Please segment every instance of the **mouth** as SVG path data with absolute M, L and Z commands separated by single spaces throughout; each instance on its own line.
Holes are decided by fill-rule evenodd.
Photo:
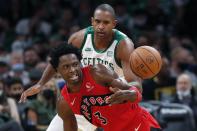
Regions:
M 79 79 L 79 75 L 78 74 L 74 74 L 70 76 L 70 80 L 74 81 L 78 81 Z
M 102 37 L 105 36 L 105 32 L 97 32 L 97 35 Z

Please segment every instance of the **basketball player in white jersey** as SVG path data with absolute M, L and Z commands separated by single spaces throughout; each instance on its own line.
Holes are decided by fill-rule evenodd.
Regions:
M 129 61 L 129 57 L 133 50 L 134 50 L 134 46 L 131 40 L 124 34 L 118 30 L 114 29 L 118 21 L 115 18 L 115 14 L 114 10 L 109 4 L 103 4 L 98 6 L 95 10 L 94 15 L 91 20 L 92 26 L 86 28 L 79 31 L 75 33 L 69 38 L 68 43 L 72 43 L 76 47 L 81 49 L 83 58 L 82 61 L 83 65 L 96 64 L 100 63 L 113 70 L 118 73 L 120 77 L 124 77 L 125 80 L 129 82 L 135 82 L 137 87 L 141 83 L 141 79 L 133 74 L 130 68 Z M 21 95 L 21 102 L 25 101 L 27 97 L 38 93 L 41 91 L 44 84 L 51 79 L 56 72 L 55 71 L 49 63 L 42 76 L 42 77 L 38 83 L 27 90 Z M 81 116 L 76 116 L 79 130 L 86 131 L 91 131 L 97 128 L 93 126 L 88 122 Z M 56 115 L 49 126 L 47 131 L 63 131 L 63 123 L 60 117 Z

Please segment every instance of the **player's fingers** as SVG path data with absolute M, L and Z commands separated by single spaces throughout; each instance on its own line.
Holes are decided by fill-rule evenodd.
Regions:
M 108 89 L 114 93 L 120 90 L 119 88 L 108 87 L 110 88 Z
M 112 99 L 117 97 L 123 94 L 122 91 L 119 91 L 115 92 L 115 93 L 111 95 L 109 99 Z
M 25 102 L 26 100 L 26 94 L 24 93 L 23 92 L 19 101 L 19 103 Z
M 108 103 L 115 103 L 113 102 L 117 103 L 121 103 L 129 100 L 130 99 L 129 95 L 130 96 L 129 92 L 125 91 L 120 91 L 118 92 L 117 92 L 111 95 L 108 100 Z
M 115 98 L 119 95 L 121 95 L 121 93 L 119 92 L 117 92 L 115 93 L 110 96 L 105 100 L 107 102 L 105 103 L 110 103 L 111 100 Z
M 122 94 L 121 96 L 117 96 L 117 97 L 109 100 L 109 104 L 112 105 L 116 104 L 120 104 L 124 102 L 125 102 L 124 96 Z

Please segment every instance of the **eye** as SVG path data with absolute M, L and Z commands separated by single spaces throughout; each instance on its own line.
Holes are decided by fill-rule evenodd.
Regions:
M 80 64 L 77 63 L 74 63 L 73 66 L 76 67 Z
M 109 24 L 109 21 L 104 21 L 105 26 L 106 25 Z
M 63 67 L 64 69 L 68 69 L 70 67 L 68 65 L 64 65 Z
M 95 21 L 96 23 L 100 23 L 100 21 L 96 19 Z

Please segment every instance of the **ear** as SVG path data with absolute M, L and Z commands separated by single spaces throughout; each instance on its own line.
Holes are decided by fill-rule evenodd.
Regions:
M 91 24 L 93 27 L 94 23 L 94 17 L 91 17 Z
M 114 20 L 113 23 L 113 28 L 115 28 L 117 24 L 117 20 Z

